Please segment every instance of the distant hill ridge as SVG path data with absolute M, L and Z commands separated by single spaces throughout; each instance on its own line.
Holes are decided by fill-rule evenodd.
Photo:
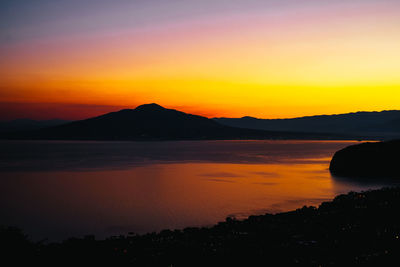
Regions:
M 214 120 L 201 116 L 189 114 L 172 109 L 168 109 L 154 103 L 137 106 L 135 109 L 125 109 L 115 112 L 109 113 L 96 117 L 32 131 L 16 132 L 7 135 L 3 135 L 3 138 L 10 139 L 35 139 L 58 140 L 196 140 L 241 139 L 327 139 L 336 138 L 329 135 L 308 133 L 291 133 L 239 128 L 223 125 Z M 350 137 L 344 137 L 345 140 Z
M 228 126 L 255 129 L 274 131 L 291 131 L 296 132 L 308 129 L 314 132 L 325 133 L 334 133 L 349 134 L 365 136 L 371 136 L 396 137 L 400 136 L 400 110 L 389 110 L 378 112 L 359 112 L 343 114 L 310 116 L 286 119 L 260 119 L 247 116 L 240 118 L 214 118 L 215 121 Z
M 43 120 L 23 119 L 14 119 L 16 120 L 6 121 L 0 121 L 0 132 L 22 131 L 25 130 L 34 130 L 47 127 L 55 126 L 67 123 L 71 121 L 58 119 L 47 120 Z

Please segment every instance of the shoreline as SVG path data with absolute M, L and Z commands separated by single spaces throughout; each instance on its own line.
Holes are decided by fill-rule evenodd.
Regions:
M 375 262 L 383 262 L 388 259 L 400 259 L 400 222 L 396 215 L 400 207 L 400 187 L 391 187 L 357 193 L 353 192 L 337 196 L 331 201 L 322 203 L 319 207 L 305 207 L 289 212 L 251 216 L 243 221 L 230 218 L 211 227 L 191 227 L 180 230 L 164 230 L 160 232 L 141 235 L 132 234 L 125 236 L 112 237 L 102 240 L 96 240 L 94 236 L 87 236 L 83 238 L 71 238 L 60 243 L 32 243 L 17 229 L 1 227 L 1 233 L 9 239 L 2 237 L 3 242 L 14 245 L 19 255 L 23 254 L 30 255 L 32 260 L 42 264 L 52 259 L 64 262 L 76 263 L 83 260 L 89 263 L 119 263 L 123 265 L 133 263 L 150 266 L 182 266 L 208 264 L 217 262 L 234 264 L 251 259 L 283 265 L 341 265 L 345 264 L 363 265 Z M 13 254 L 13 246 L 8 246 L 9 253 Z

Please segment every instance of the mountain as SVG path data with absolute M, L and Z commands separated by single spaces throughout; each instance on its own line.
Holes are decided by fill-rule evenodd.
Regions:
M 391 120 L 384 123 L 380 125 L 380 129 L 387 132 L 400 132 L 400 118 L 396 118 L 398 119 Z
M 21 119 L 15 119 L 17 120 L 7 121 L 0 121 L 0 132 L 12 132 L 19 131 L 34 130 L 64 124 L 69 122 L 71 121 L 65 120 L 56 119 L 50 120 L 43 120 Z
M 214 118 L 214 120 L 227 126 L 274 131 L 283 131 L 296 132 L 311 131 L 319 133 L 335 133 L 361 136 L 366 137 L 384 137 L 389 138 L 400 137 L 400 111 L 396 110 L 391 111 L 373 112 L 361 112 L 333 115 L 324 115 L 303 117 L 287 119 L 260 119 L 251 117 L 233 118 Z
M 37 130 L 36 131 L 16 132 L 2 137 L 9 139 L 37 139 L 60 140 L 188 140 L 211 139 L 324 139 L 339 138 L 321 134 L 276 132 L 260 130 L 237 128 L 223 125 L 214 120 L 199 116 L 186 113 L 171 109 L 167 109 L 155 104 L 145 104 L 133 109 L 126 109 L 96 117 L 84 120 L 76 121 L 61 125 Z M 341 139 L 350 138 L 342 136 Z
M 330 163 L 330 168 L 331 173 L 337 176 L 343 176 L 365 178 L 377 178 L 381 180 L 387 178 L 393 178 L 400 179 L 400 170 L 398 166 L 400 151 L 400 140 L 392 140 L 392 141 L 369 143 L 371 142 L 349 146 L 335 153 Z

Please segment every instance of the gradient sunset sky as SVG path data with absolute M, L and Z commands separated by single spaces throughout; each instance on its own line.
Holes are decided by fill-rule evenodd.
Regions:
M 53 118 L 80 119 L 124 108 L 133 108 L 139 104 L 155 102 L 163 106 L 210 117 L 218 116 L 239 117 L 247 115 L 263 118 L 276 118 L 390 109 L 400 109 L 400 0 L 154 0 L 67 0 L 2 0 L 0 4 L 0 120 L 20 118 L 49 119 Z

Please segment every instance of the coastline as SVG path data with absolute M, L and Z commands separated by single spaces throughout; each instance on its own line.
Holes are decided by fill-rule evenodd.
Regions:
M 322 265 L 359 265 L 382 264 L 400 259 L 400 220 L 396 215 L 400 207 L 400 186 L 356 193 L 352 192 L 335 197 L 332 201 L 323 203 L 318 207 L 304 207 L 290 212 L 252 216 L 244 220 L 229 218 L 209 228 L 186 228 L 182 230 L 164 230 L 160 232 L 141 235 L 131 234 L 127 236 L 111 237 L 104 240 L 96 240 L 94 236 L 87 236 L 83 238 L 72 238 L 59 243 L 33 243 L 17 229 L 1 227 L 2 242 L 5 242 L 8 251 L 5 255 L 16 256 L 18 260 L 48 264 L 52 262 L 71 263 L 108 263 L 117 265 L 162 266 L 215 265 L 235 265 L 258 260 L 266 264 L 317 266 Z

